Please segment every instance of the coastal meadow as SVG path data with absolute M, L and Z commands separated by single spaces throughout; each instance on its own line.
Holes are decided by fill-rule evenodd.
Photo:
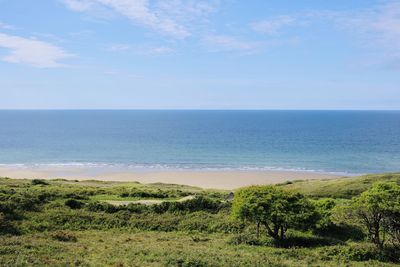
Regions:
M 377 190 L 397 190 L 400 183 L 400 174 L 386 174 L 337 179 L 287 182 L 273 186 L 262 186 L 245 188 L 234 192 L 233 200 L 229 190 L 206 190 L 195 187 L 165 184 L 142 184 L 134 182 L 71 181 L 61 179 L 45 180 L 21 180 L 0 178 L 0 266 L 226 266 L 393 266 L 398 264 L 400 259 L 397 244 L 383 224 L 379 233 L 386 236 L 385 242 L 378 246 L 371 237 L 368 227 L 356 216 L 348 217 L 347 208 L 358 201 L 365 201 Z M 308 213 L 301 218 L 276 213 L 285 229 L 284 238 L 273 238 L 264 226 L 259 228 L 254 218 L 260 219 L 263 224 L 274 219 L 269 217 L 277 203 L 288 203 L 283 207 L 290 208 L 293 203 L 298 206 L 298 202 L 306 201 Z M 251 191 L 256 188 L 259 195 L 256 202 L 248 198 L 243 198 L 243 190 Z M 391 186 L 376 189 L 382 184 Z M 241 210 L 240 217 L 237 212 L 239 204 Z M 267 213 L 261 213 L 260 208 L 264 208 Z M 246 205 L 257 208 L 248 210 Z M 399 219 L 395 213 L 393 218 Z

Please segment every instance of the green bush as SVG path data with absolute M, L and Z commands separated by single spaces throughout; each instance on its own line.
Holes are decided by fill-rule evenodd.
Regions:
M 31 182 L 32 185 L 48 185 L 50 184 L 46 181 L 41 179 L 33 179 Z
M 388 241 L 386 236 L 392 236 L 393 232 L 398 234 L 399 229 L 400 203 L 400 186 L 395 183 L 375 183 L 370 189 L 362 193 L 359 197 L 353 198 L 351 204 L 348 208 L 347 213 L 350 219 L 354 220 L 365 228 L 368 234 L 369 240 L 382 250 Z M 395 222 L 395 226 L 391 224 Z
M 114 213 L 118 211 L 119 211 L 119 209 L 118 207 L 108 203 L 104 202 L 92 202 L 87 205 L 87 209 L 90 211 L 95 212 L 101 212 Z
M 184 197 L 190 195 L 190 193 L 188 192 L 183 191 L 179 190 L 159 190 L 161 189 L 155 190 L 144 190 L 136 189 L 136 188 L 129 191 L 125 191 L 120 193 L 119 195 L 120 197 L 124 197 L 145 198 L 156 198 L 160 199 L 169 198 L 175 198 Z
M 15 209 L 27 211 L 39 211 L 41 206 L 42 205 L 44 201 L 41 200 L 37 194 L 33 194 L 29 192 L 24 192 L 22 193 L 14 194 L 10 196 L 9 201 L 13 203 L 15 205 Z
M 86 204 L 83 202 L 79 201 L 75 199 L 69 199 L 65 201 L 65 205 L 72 209 L 80 209 Z
M 368 261 L 373 260 L 385 262 L 400 262 L 400 251 L 392 247 L 385 247 L 382 251 L 373 244 L 363 243 L 353 243 L 347 246 L 338 246 L 331 249 L 326 249 L 323 253 L 328 254 L 326 255 L 344 258 L 351 261 Z
M 168 212 L 193 212 L 200 211 L 217 212 L 223 208 L 224 208 L 226 204 L 203 196 L 196 196 L 195 198 L 181 202 L 163 202 L 157 205 L 153 205 L 152 208 L 153 211 L 158 214 Z
M 252 223 L 257 225 L 257 236 L 259 233 L 259 225 L 264 227 L 268 235 L 276 240 L 280 240 L 284 239 L 288 229 L 309 229 L 314 227 L 318 219 L 318 215 L 312 202 L 303 195 L 295 192 L 285 191 L 278 187 L 274 186 L 252 186 L 241 188 L 236 192 L 232 207 L 232 214 L 235 218 Z
M 0 211 L 0 235 L 8 234 L 15 235 L 20 234 L 20 233 L 19 229 L 15 226 L 12 219 L 10 219 L 8 215 Z

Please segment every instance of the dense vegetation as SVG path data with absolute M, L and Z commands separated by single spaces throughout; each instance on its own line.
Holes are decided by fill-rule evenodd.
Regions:
M 334 180 L 298 181 L 272 186 L 256 186 L 236 190 L 233 202 L 227 201 L 228 191 L 208 190 L 180 185 L 125 183 L 90 181 L 42 180 L 20 180 L 0 178 L 0 266 L 71 266 L 273 266 L 336 266 L 340 265 L 355 266 L 391 266 L 399 263 L 400 174 L 386 174 Z

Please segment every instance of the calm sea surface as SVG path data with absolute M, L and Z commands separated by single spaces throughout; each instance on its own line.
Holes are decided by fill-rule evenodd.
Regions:
M 0 111 L 0 164 L 5 165 L 23 164 L 28 166 L 45 164 L 56 165 L 118 165 L 135 168 L 208 169 L 227 169 L 256 170 L 282 169 L 353 173 L 370 173 L 400 171 L 400 111 L 196 111 L 102 111 Z

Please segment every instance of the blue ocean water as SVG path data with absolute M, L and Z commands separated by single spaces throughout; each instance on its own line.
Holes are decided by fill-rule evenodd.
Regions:
M 400 171 L 400 111 L 172 111 L 158 110 L 148 111 L 132 110 L 110 111 L 101 110 L 93 111 L 12 111 L 2 110 L 0 114 L 0 164 L 56 164 L 121 165 L 135 167 L 186 169 L 230 169 L 253 170 L 285 169 L 348 173 L 372 173 Z

